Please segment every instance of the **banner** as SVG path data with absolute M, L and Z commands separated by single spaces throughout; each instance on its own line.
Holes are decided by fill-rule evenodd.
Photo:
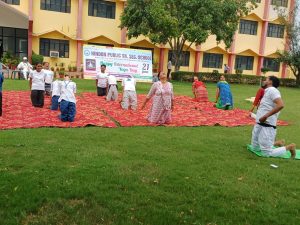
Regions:
M 83 59 L 84 79 L 95 79 L 96 75 L 100 70 L 102 64 L 106 64 L 106 72 L 116 76 L 118 80 L 128 77 L 134 77 L 137 81 L 150 82 L 152 81 L 152 52 L 148 50 L 121 48 L 108 47 L 104 46 L 84 45 L 83 48 Z

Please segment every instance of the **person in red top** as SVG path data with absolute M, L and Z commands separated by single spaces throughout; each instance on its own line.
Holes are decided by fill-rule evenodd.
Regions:
M 194 81 L 192 85 L 192 90 L 195 97 L 195 101 L 200 102 L 208 102 L 208 95 L 205 84 L 199 80 L 197 76 L 194 76 Z
M 257 91 L 256 96 L 251 109 L 250 110 L 250 114 L 253 113 L 254 109 L 255 109 L 256 107 L 257 109 L 260 104 L 262 98 L 263 98 L 265 91 L 266 85 L 264 80 L 263 83 L 260 89 Z

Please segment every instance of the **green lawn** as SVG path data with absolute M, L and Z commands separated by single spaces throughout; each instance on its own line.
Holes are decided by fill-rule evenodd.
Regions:
M 120 224 L 124 225 L 133 224 L 165 225 L 186 224 L 270 225 L 299 224 L 300 218 L 300 181 L 299 177 L 300 161 L 259 158 L 246 151 L 245 146 L 251 139 L 251 127 L 224 128 L 219 127 L 178 128 L 152 127 L 120 128 L 114 129 L 91 127 L 87 128 L 65 129 L 56 128 L 24 129 L 0 131 L 0 225 L 30 224 L 73 225 Z M 294 142 L 300 146 L 299 138 L 300 128 L 300 89 L 281 88 L 286 106 L 280 117 L 292 124 L 287 127 L 279 127 L 278 138 L 285 138 L 287 142 Z M 248 109 L 251 105 L 243 100 L 254 95 L 258 86 L 232 85 L 236 107 Z M 29 85 L 24 81 L 5 80 L 4 90 L 27 90 Z M 191 95 L 190 84 L 184 83 L 174 83 L 175 94 Z M 76 80 L 80 92 L 87 91 L 94 91 L 94 81 L 84 80 Z M 214 101 L 215 84 L 208 84 L 209 98 Z M 146 84 L 138 84 L 138 93 L 146 93 L 150 86 Z M 270 163 L 278 165 L 278 169 L 271 169 Z

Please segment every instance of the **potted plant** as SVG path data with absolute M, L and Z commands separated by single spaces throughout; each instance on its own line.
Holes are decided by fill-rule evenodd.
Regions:
M 68 65 L 68 71 L 71 72 L 72 70 L 72 66 L 70 65 Z
M 62 78 L 64 77 L 65 73 L 65 71 L 63 70 L 59 70 L 58 73 L 59 73 L 59 77 Z
M 76 72 L 77 71 L 77 67 L 75 66 L 73 66 L 72 69 L 73 72 Z

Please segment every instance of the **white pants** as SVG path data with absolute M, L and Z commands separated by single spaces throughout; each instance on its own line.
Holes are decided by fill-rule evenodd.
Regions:
M 118 98 L 118 91 L 116 85 L 111 85 L 109 88 L 109 89 L 106 99 L 108 101 L 116 101 Z
M 121 106 L 123 109 L 128 110 L 129 106 L 130 106 L 132 110 L 136 110 L 137 108 L 137 96 L 135 91 L 124 91 L 123 97 L 122 101 Z
M 259 148 L 264 156 L 269 156 L 276 157 L 282 155 L 286 153 L 286 147 L 281 147 L 273 149 L 274 141 L 275 143 L 276 133 L 276 129 L 275 129 L 271 127 L 266 127 L 256 124 L 253 129 L 252 134 L 252 143 L 251 143 L 254 148 Z
M 23 76 L 26 81 L 28 79 L 29 71 L 25 70 L 23 70 L 19 72 L 23 75 Z

